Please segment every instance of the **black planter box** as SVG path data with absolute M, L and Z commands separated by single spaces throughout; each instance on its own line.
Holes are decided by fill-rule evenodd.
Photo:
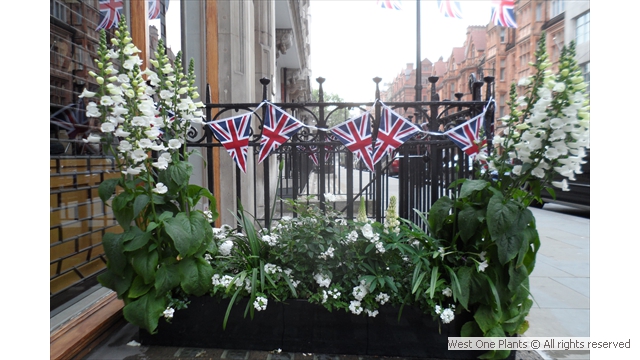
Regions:
M 330 312 L 323 307 L 303 300 L 290 300 L 285 303 L 270 301 L 265 311 L 255 311 L 254 319 L 244 318 L 244 313 L 248 300 L 244 299 L 233 306 L 225 331 L 222 326 L 228 302 L 205 296 L 191 299 L 188 309 L 176 311 L 170 324 L 160 318 L 157 334 L 152 335 L 142 328 L 139 333 L 141 345 L 212 348 L 267 351 L 281 349 L 286 352 L 298 352 L 307 353 L 407 357 L 442 359 L 475 359 L 485 351 L 447 350 L 448 337 L 458 337 L 461 327 L 472 317 L 468 313 L 457 315 L 452 323 L 440 325 L 429 316 L 416 309 L 405 306 L 398 320 L 398 309 L 388 306 L 381 306 L 377 317 L 357 316 L 339 309 Z M 515 351 L 511 351 L 510 359 L 515 359 Z

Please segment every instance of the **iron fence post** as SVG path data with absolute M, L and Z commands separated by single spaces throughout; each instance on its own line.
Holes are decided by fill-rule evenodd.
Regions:
M 495 106 L 491 106 L 491 104 L 487 104 L 487 111 L 485 115 L 484 123 L 484 127 L 487 144 L 487 154 L 491 154 L 492 148 L 492 142 L 494 126 Z M 485 98 L 487 102 L 493 97 L 492 90 L 493 83 L 495 79 L 493 76 L 487 76 L 483 78 L 487 85 L 486 93 Z
M 438 160 L 439 145 L 433 144 L 430 147 L 428 176 L 429 178 L 429 198 L 427 202 L 428 206 L 426 208 L 430 208 L 438 198 L 439 183 L 438 182 L 438 176 L 441 169 L 441 164 L 438 164 L 437 158 Z M 438 118 L 439 105 L 430 105 L 430 113 L 429 130 L 436 133 L 439 129 Z M 432 102 L 437 95 L 436 90 L 436 84 L 439 79 L 437 76 L 432 76 L 427 79 L 431 84 L 431 100 Z
M 382 218 L 382 208 L 383 204 L 382 197 L 382 186 L 381 165 L 379 161 L 374 167 L 376 180 L 374 186 L 375 195 L 373 201 L 374 213 L 376 221 L 380 222 Z M 377 138 L 380 123 L 381 111 L 381 106 L 379 102 L 375 102 L 375 116 L 373 124 L 372 139 L 374 145 Z M 380 93 L 379 84 L 382 80 L 379 76 L 372 79 L 376 85 L 375 95 L 375 99 L 378 100 L 380 99 Z
M 320 150 L 320 159 L 318 159 L 319 167 L 319 187 L 318 192 L 319 206 L 322 211 L 326 210 L 325 209 L 325 199 L 324 195 L 325 191 L 325 169 L 324 154 L 325 152 L 323 143 L 326 141 L 326 135 L 322 130 L 318 134 L 321 145 L 318 146 Z M 326 78 L 319 77 L 315 79 L 319 84 L 319 89 L 318 93 L 319 99 L 319 120 L 318 127 L 322 128 L 326 128 L 326 120 L 324 114 L 324 97 L 323 84 Z
M 264 204 L 265 222 L 265 226 L 269 227 L 270 221 L 269 207 L 270 201 L 270 170 L 269 172 L 270 166 L 269 156 L 266 156 L 263 162 L 263 166 L 264 190 Z M 260 82 L 263 88 L 263 92 L 262 101 L 267 100 L 268 92 L 268 85 L 270 82 L 270 80 L 266 78 L 261 78 Z M 264 130 L 264 120 L 266 117 L 267 107 L 263 107 L 262 111 L 263 117 L 263 123 L 261 126 L 263 132 Z

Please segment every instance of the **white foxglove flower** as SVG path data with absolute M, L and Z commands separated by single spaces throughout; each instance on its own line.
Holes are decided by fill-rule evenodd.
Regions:
M 155 187 L 155 189 L 151 190 L 155 193 L 160 194 L 165 194 L 168 190 L 168 188 L 162 183 L 157 183 Z
M 482 262 L 483 263 L 478 264 L 478 271 L 480 272 L 484 272 L 484 270 L 488 267 L 488 263 L 486 260 Z
M 127 141 L 126 140 L 122 140 L 119 144 L 118 149 L 121 152 L 127 152 L 132 150 L 133 148 L 131 144 Z
M 101 124 L 101 131 L 104 133 L 110 133 L 115 131 L 115 126 L 110 122 L 106 122 Z
M 96 134 L 91 133 L 86 139 L 83 139 L 83 142 L 88 143 L 99 143 L 101 140 L 101 136 Z
M 86 115 L 89 117 L 99 117 L 102 115 L 101 114 L 95 102 L 89 102 L 87 105 L 86 109 L 87 111 Z
M 168 147 L 171 149 L 179 149 L 182 145 L 180 141 L 181 140 L 175 139 L 170 139 L 168 143 Z
M 93 97 L 97 94 L 95 92 L 91 92 L 89 91 L 85 88 L 82 93 L 82 94 L 78 96 L 80 98 L 89 97 Z
M 118 137 L 127 137 L 132 133 L 122 130 L 122 128 L 121 127 L 118 127 L 115 132 L 114 135 Z
M 553 181 L 551 182 L 552 186 L 562 189 L 562 191 L 569 191 L 569 187 L 568 184 L 567 179 L 563 179 L 563 180 L 559 182 L 557 181 Z
M 146 152 L 142 149 L 137 149 L 130 153 L 131 160 L 132 159 L 135 163 L 139 163 L 142 162 L 147 159 L 148 156 Z

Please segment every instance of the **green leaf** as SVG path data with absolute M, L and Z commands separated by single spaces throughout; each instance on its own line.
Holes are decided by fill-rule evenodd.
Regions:
M 102 239 L 102 242 L 106 257 L 107 257 L 107 267 L 117 275 L 122 276 L 125 274 L 123 272 L 127 264 L 127 259 L 124 253 L 124 249 L 123 245 L 122 234 L 105 233 Z
M 471 205 L 467 203 L 463 207 L 463 208 L 458 214 L 458 220 L 457 224 L 459 228 L 460 235 L 463 241 L 466 241 L 474 236 L 477 232 L 478 227 L 480 224 L 479 216 L 480 217 L 484 215 L 482 211 L 476 209 Z
M 108 269 L 97 277 L 100 284 L 116 292 L 119 299 L 123 299 L 123 294 L 128 291 L 131 285 L 133 277 L 133 273 L 129 267 L 129 271 L 123 271 L 125 275 L 118 275 L 109 269 Z
M 489 182 L 482 180 L 470 180 L 468 179 L 462 184 L 458 198 L 465 198 L 472 194 L 475 191 L 479 191 L 485 188 L 490 185 Z
M 522 246 L 523 237 L 521 225 L 523 221 L 527 216 L 514 201 L 508 201 L 504 204 L 502 195 L 496 193 L 489 201 L 487 208 L 487 226 L 491 236 L 498 248 L 498 259 L 503 265 L 515 257 L 519 252 Z
M 124 251 L 131 252 L 139 249 L 146 245 L 152 237 L 152 233 L 142 231 L 141 229 L 136 226 L 132 226 L 128 231 L 124 233 Z
M 153 285 L 145 283 L 144 279 L 140 276 L 136 276 L 133 281 L 130 288 L 128 296 L 132 299 L 137 298 L 145 294 L 151 289 Z
M 120 180 L 119 178 L 113 178 L 111 179 L 107 179 L 101 182 L 101 183 L 98 188 L 98 194 L 102 201 L 106 203 L 111 197 L 114 193 L 117 186 Z
M 485 333 L 496 326 L 500 318 L 495 311 L 493 311 L 492 307 L 484 304 L 479 306 L 474 315 L 474 318 L 482 332 Z
M 481 330 L 476 321 L 468 321 L 462 326 L 460 334 L 461 334 L 461 337 L 481 337 L 483 334 L 482 330 Z
M 427 220 L 433 236 L 437 237 L 437 235 L 444 226 L 444 225 L 453 205 L 453 201 L 448 197 L 444 196 L 445 197 L 441 197 L 434 203 L 429 211 Z
M 436 285 L 437 279 L 438 281 L 439 274 L 438 270 L 438 266 L 434 266 L 432 270 L 431 275 L 430 290 L 429 288 L 430 293 L 429 295 L 431 299 L 433 299 L 435 291 Z
M 184 258 L 178 263 L 180 279 L 180 285 L 185 292 L 197 296 L 203 296 L 212 286 L 211 279 L 213 276 L 213 269 L 208 262 L 201 258 Z
M 145 284 L 154 284 L 155 275 L 158 264 L 158 252 L 154 251 L 148 252 L 148 249 L 142 248 L 133 253 L 132 256 L 131 263 L 136 273 L 143 277 Z
M 458 300 L 462 306 L 466 309 L 468 309 L 468 305 L 470 293 L 471 274 L 474 269 L 467 267 L 461 267 L 458 269 L 457 276 L 458 282 L 460 286 L 460 292 L 456 295 Z M 456 288 L 453 289 L 455 294 Z
M 186 161 L 179 161 L 170 166 L 167 170 L 168 174 L 173 182 L 180 188 L 181 188 L 187 185 L 193 169 L 192 165 Z
M 123 309 L 123 314 L 126 320 L 132 324 L 140 327 L 146 329 L 149 333 L 154 334 L 157 332 L 158 319 L 161 317 L 167 305 L 165 296 L 157 297 L 154 289 L 151 289 L 149 292 L 136 300 L 126 305 Z
M 180 285 L 180 278 L 179 269 L 176 264 L 161 264 L 159 268 L 157 269 L 156 274 L 154 286 L 158 295 L 166 294 L 176 287 Z
M 178 213 L 175 217 L 165 220 L 165 230 L 174 243 L 175 247 L 183 258 L 193 255 L 200 247 L 203 242 L 209 240 L 213 240 L 213 234 L 210 225 L 201 213 L 194 211 L 188 215 L 184 213 Z
M 529 275 L 529 274 L 525 266 L 520 266 L 516 267 L 511 265 L 509 268 L 509 276 L 508 289 L 511 291 L 515 291 Z
M 133 219 L 133 210 L 129 203 L 133 195 L 126 193 L 122 193 L 113 198 L 112 206 L 115 217 L 119 224 L 124 230 L 128 230 Z
M 150 199 L 148 195 L 144 194 L 140 194 L 135 198 L 133 206 L 133 216 L 134 218 L 138 216 L 143 209 L 149 204 Z

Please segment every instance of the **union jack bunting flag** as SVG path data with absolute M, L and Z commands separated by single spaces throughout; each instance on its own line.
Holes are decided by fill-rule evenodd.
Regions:
M 484 119 L 484 113 L 483 113 L 464 123 L 444 133 L 446 135 L 469 156 L 473 156 L 479 153 L 481 146 L 487 141 L 480 141 L 479 138 Z
M 329 129 L 338 139 L 346 147 L 359 159 L 362 160 L 370 171 L 374 172 L 374 164 L 372 158 L 372 147 L 373 149 L 371 134 L 370 112 L 367 112 L 359 116 L 351 119 L 344 123 Z
M 207 123 L 212 130 L 215 137 L 224 147 L 235 161 L 241 170 L 246 173 L 246 162 L 247 157 L 250 133 L 250 125 L 251 113 L 239 116 L 215 121 Z
M 120 19 L 121 13 L 123 10 L 123 0 L 99 0 L 100 22 L 96 30 L 104 29 L 106 30 L 116 26 Z
M 381 160 L 386 153 L 390 154 L 397 148 L 415 134 L 421 131 L 419 127 L 404 118 L 385 105 L 383 105 L 381 119 L 377 137 L 375 144 L 375 151 L 373 155 L 373 163 L 375 164 Z
M 317 146 L 297 146 L 297 149 L 302 152 L 306 153 L 312 161 L 313 161 L 315 165 L 319 165 L 317 154 L 319 153 L 319 150 Z M 325 163 L 327 163 L 328 162 L 331 155 L 331 150 L 333 149 L 329 146 L 325 146 Z
M 447 17 L 460 19 L 464 18 L 462 16 L 461 6 L 459 1 L 443 0 L 438 0 L 437 3 L 440 13 Z
M 274 150 L 283 144 L 292 136 L 300 130 L 304 125 L 299 121 L 281 109 L 271 104 L 267 104 L 267 108 L 260 145 L 259 156 L 259 164 Z
M 397 10 L 402 10 L 401 2 L 399 1 L 387 0 L 383 0 L 381 1 L 377 1 L 377 5 L 382 8 L 386 9 Z
M 161 18 L 160 17 L 162 7 L 162 3 L 164 3 L 165 8 L 165 12 L 168 11 L 169 4 L 170 0 L 149 0 L 148 3 L 148 8 L 149 20 L 153 20 Z
M 491 17 L 491 21 L 497 26 L 507 27 L 512 28 L 517 28 L 514 10 L 514 0 L 492 0 Z

